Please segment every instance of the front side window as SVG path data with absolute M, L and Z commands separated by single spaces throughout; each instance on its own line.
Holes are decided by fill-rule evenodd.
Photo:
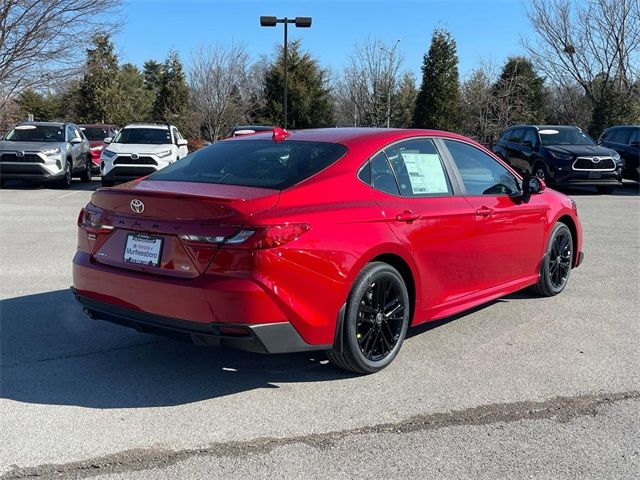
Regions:
M 611 137 L 610 141 L 614 143 L 621 144 L 627 144 L 628 139 L 629 137 L 629 133 L 630 133 L 628 129 L 616 129 Z
M 81 127 L 82 130 L 87 139 L 91 141 L 101 141 L 110 136 L 110 134 L 106 128 L 100 127 Z
M 511 133 L 509 139 L 510 142 L 517 143 L 519 144 L 522 143 L 524 133 L 524 129 L 513 129 Z
M 519 182 L 513 174 L 492 157 L 475 147 L 465 143 L 452 140 L 443 140 L 450 153 L 463 181 L 466 191 L 468 195 L 517 195 L 520 190 Z
M 159 145 L 172 143 L 170 129 L 156 128 L 139 128 L 135 127 L 121 130 L 116 136 L 113 141 L 113 143 L 133 144 L 155 144 Z
M 440 157 L 432 140 L 428 139 L 414 139 L 396 144 L 386 149 L 385 152 L 396 175 L 401 194 L 408 197 L 412 197 L 428 195 L 443 195 L 452 193 L 450 184 Z
M 640 141 L 640 128 L 635 128 L 633 129 L 629 139 L 629 144 L 633 144 L 637 145 Z
M 537 135 L 534 129 L 527 129 L 524 136 L 523 143 L 528 141 L 533 146 L 537 145 L 538 141 Z
M 5 135 L 4 140 L 16 142 L 65 142 L 65 137 L 64 129 L 62 126 L 40 125 L 18 125 Z
M 67 142 L 71 141 L 75 136 L 73 129 L 71 126 L 67 126 L 66 130 Z
M 241 140 L 239 141 L 222 141 L 199 150 L 149 176 L 151 180 L 175 181 L 246 186 L 275 189 L 284 189 L 294 185 L 314 175 L 335 162 L 348 151 L 344 145 L 320 142 L 288 141 L 277 143 L 270 140 Z

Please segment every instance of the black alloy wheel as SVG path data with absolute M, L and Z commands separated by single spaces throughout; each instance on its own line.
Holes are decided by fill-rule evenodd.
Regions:
M 534 166 L 534 170 L 533 172 L 534 176 L 535 176 L 541 179 L 546 182 L 547 180 L 547 172 L 546 167 L 542 164 L 539 163 Z
M 341 332 L 336 333 L 341 336 L 342 351 L 334 350 L 327 352 L 328 359 L 341 368 L 359 373 L 371 373 L 379 371 L 391 363 L 397 354 L 405 338 L 409 322 L 410 306 L 408 293 L 404 280 L 398 271 L 390 265 L 380 262 L 372 262 L 363 269 L 354 283 L 350 293 Z
M 544 259 L 543 259 L 539 282 L 535 285 L 534 290 L 539 294 L 545 296 L 553 296 L 559 294 L 566 286 L 570 276 L 574 255 L 572 234 L 568 227 L 563 223 L 558 223 L 553 229 Z
M 68 188 L 70 187 L 72 182 L 71 161 L 69 158 L 65 163 L 65 168 L 63 177 L 59 180 L 58 185 L 58 187 L 63 188 Z

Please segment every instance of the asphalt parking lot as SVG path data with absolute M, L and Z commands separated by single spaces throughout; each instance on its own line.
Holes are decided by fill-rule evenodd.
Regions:
M 76 240 L 76 216 L 99 182 L 87 184 L 74 183 L 71 190 L 42 189 L 12 184 L 0 191 L 0 410 L 1 423 L 0 478 L 268 478 L 277 477 L 324 478 L 638 478 L 640 470 L 640 194 L 637 183 L 627 182 L 612 195 L 597 195 L 588 190 L 572 190 L 584 228 L 585 260 L 561 296 L 543 300 L 521 291 L 468 313 L 414 330 L 394 363 L 380 374 L 358 377 L 332 368 L 319 353 L 266 356 L 221 349 L 207 349 L 139 333 L 84 317 L 68 289 Z

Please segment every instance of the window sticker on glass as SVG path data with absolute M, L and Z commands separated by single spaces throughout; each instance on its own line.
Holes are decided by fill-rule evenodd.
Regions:
M 401 153 L 402 157 L 404 161 L 412 188 L 414 194 L 439 194 L 448 193 L 448 186 L 446 176 L 439 158 L 438 154 L 406 153 Z

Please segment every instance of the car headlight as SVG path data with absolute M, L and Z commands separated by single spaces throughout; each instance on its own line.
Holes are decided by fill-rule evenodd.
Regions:
M 171 150 L 167 150 L 165 151 L 157 152 L 156 155 L 157 156 L 160 158 L 163 158 L 171 155 L 172 153 L 172 151 Z
M 90 148 L 91 151 L 101 151 L 104 147 L 100 145 L 99 146 L 95 146 Z
M 60 147 L 56 147 L 58 148 L 54 148 L 42 151 L 43 154 L 47 156 L 52 156 L 60 154 L 61 150 Z
M 565 154 L 549 150 L 549 152 L 551 156 L 558 160 L 567 161 L 574 159 L 573 155 L 567 154 Z
M 103 155 L 108 158 L 111 158 L 115 156 L 116 154 L 116 152 L 112 151 L 107 149 L 102 152 L 102 156 Z
M 620 162 L 621 158 L 619 154 L 620 153 L 615 152 L 612 154 L 612 158 L 616 163 Z

